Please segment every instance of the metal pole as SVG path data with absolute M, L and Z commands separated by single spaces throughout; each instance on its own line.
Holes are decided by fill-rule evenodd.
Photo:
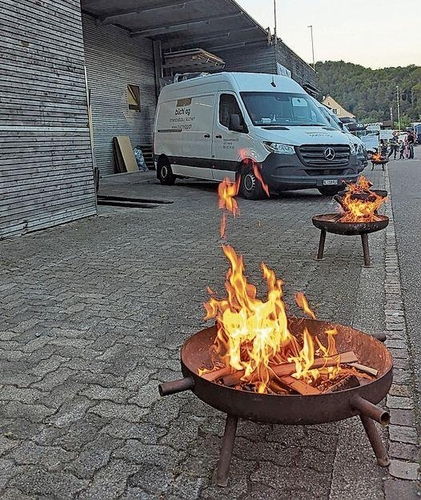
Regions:
M 311 37 L 312 55 L 312 62 L 313 68 L 315 71 L 315 65 L 314 48 L 313 31 L 313 25 L 309 25 L 308 28 L 310 28 Z
M 277 42 L 276 37 L 277 39 L 277 19 L 276 4 L 276 0 L 274 0 L 274 30 L 275 46 Z
M 397 113 L 398 127 L 399 132 L 400 130 L 400 96 L 399 87 L 397 84 L 396 88 L 396 92 L 397 108 Z

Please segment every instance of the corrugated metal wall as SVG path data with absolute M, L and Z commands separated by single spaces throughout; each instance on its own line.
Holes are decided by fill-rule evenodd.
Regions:
M 96 213 L 96 206 L 87 115 L 82 32 L 79 0 L 3 0 L 1 5 L 0 32 L 1 45 L 0 68 L 0 237 L 15 235 L 67 222 Z
M 85 55 L 88 83 L 91 94 L 94 140 L 94 153 L 95 163 L 103 176 L 114 173 L 113 147 L 112 138 L 119 135 L 129 136 L 133 147 L 140 145 L 152 143 L 153 122 L 156 104 L 155 76 L 152 40 L 140 38 L 130 38 L 127 32 L 115 26 L 97 26 L 92 18 L 83 14 L 83 25 L 85 49 Z M 129 110 L 127 100 L 127 84 L 140 86 L 141 112 Z

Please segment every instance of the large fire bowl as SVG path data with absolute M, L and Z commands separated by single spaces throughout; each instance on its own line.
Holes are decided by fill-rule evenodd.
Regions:
M 325 330 L 335 328 L 339 331 L 335 338 L 338 352 L 354 351 L 360 363 L 378 370 L 377 378 L 360 386 L 336 392 L 313 395 L 281 395 L 259 394 L 225 386 L 218 383 L 209 381 L 198 375 L 198 370 L 213 367 L 210 352 L 216 336 L 216 328 L 212 327 L 200 331 L 186 341 L 181 350 L 181 367 L 184 378 L 177 381 L 164 383 L 158 387 L 162 396 L 190 389 L 203 401 L 213 407 L 227 414 L 227 420 L 217 472 L 217 484 L 222 486 L 226 485 L 238 418 L 242 418 L 260 422 L 291 425 L 304 425 L 325 423 L 342 420 L 359 414 L 379 464 L 384 466 L 389 464 L 387 453 L 375 427 L 373 419 L 386 426 L 389 421 L 389 413 L 376 406 L 387 394 L 392 382 L 392 358 L 385 346 L 374 337 L 348 326 L 302 318 L 289 318 L 290 333 L 299 334 L 306 326 L 312 335 L 317 335 L 323 343 L 327 342 Z
M 327 232 L 342 235 L 360 235 L 362 242 L 364 261 L 364 267 L 370 267 L 370 258 L 368 242 L 368 234 L 386 228 L 389 222 L 389 217 L 382 215 L 376 215 L 378 220 L 371 222 L 339 222 L 340 215 L 336 213 L 334 214 L 326 214 L 316 215 L 312 217 L 312 222 L 314 226 L 321 230 L 318 252 L 317 256 L 317 260 L 322 260 L 323 257 L 325 241 Z

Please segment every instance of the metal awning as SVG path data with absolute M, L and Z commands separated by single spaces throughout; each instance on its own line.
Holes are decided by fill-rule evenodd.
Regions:
M 248 15 L 234 0 L 81 0 L 82 11 L 94 17 L 99 25 L 115 25 L 128 31 L 132 37 L 143 37 L 160 41 L 164 53 L 180 50 L 199 48 L 211 53 L 216 53 L 220 50 L 256 44 L 265 44 L 268 40 L 268 32 Z

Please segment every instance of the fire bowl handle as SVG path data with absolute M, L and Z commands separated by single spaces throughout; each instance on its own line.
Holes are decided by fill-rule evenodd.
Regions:
M 169 395 L 180 392 L 193 389 L 195 384 L 194 378 L 190 377 L 185 377 L 185 378 L 160 384 L 158 387 L 160 395 L 163 396 Z
M 380 333 L 373 333 L 369 334 L 369 335 L 382 342 L 385 342 L 386 338 L 386 334 L 382 332 Z
M 390 414 L 386 411 L 363 398 L 359 395 L 356 395 L 350 402 L 352 408 L 358 411 L 362 414 L 378 422 L 384 426 L 388 425 L 390 421 Z

